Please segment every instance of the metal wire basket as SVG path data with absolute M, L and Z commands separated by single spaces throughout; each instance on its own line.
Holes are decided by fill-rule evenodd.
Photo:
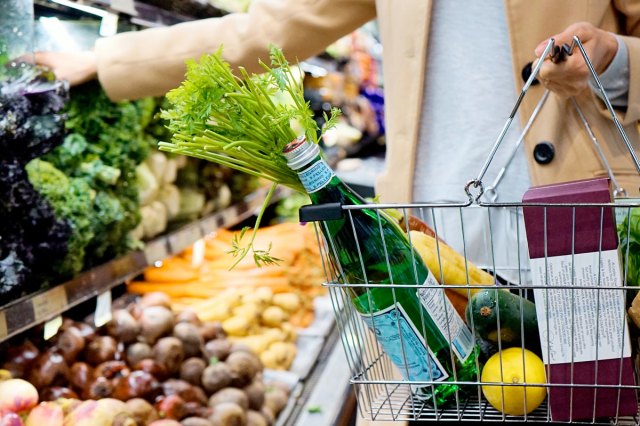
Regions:
M 626 423 L 639 425 L 637 394 L 639 379 L 635 359 L 637 351 L 630 341 L 627 319 L 627 306 L 638 287 L 626 285 L 629 269 L 629 245 L 621 255 L 625 266 L 613 282 L 604 278 L 606 231 L 603 224 L 615 214 L 619 220 L 630 220 L 632 209 L 640 206 L 639 202 L 565 203 L 498 203 L 495 190 L 503 176 L 507 163 L 490 187 L 485 191 L 482 180 L 512 121 L 526 92 L 540 70 L 542 60 L 535 67 L 479 175 L 465 186 L 469 201 L 462 203 L 430 203 L 395 205 L 380 204 L 327 206 L 328 217 L 319 209 L 311 213 L 301 210 L 301 219 L 315 222 L 320 250 L 337 321 L 361 415 L 372 420 L 387 420 L 561 422 L 597 424 Z M 497 340 L 493 345 L 484 345 L 477 362 L 477 374 L 473 380 L 451 382 L 465 388 L 466 392 L 457 392 L 451 404 L 441 405 L 415 397 L 414 386 L 439 386 L 439 380 L 404 380 L 375 337 L 376 331 L 366 324 L 362 314 L 354 308 L 348 288 L 372 289 L 381 286 L 367 281 L 347 284 L 341 276 L 341 267 L 330 254 L 336 250 L 335 241 L 323 237 L 322 229 L 330 218 L 343 217 L 347 224 L 352 223 L 355 212 L 366 209 L 382 216 L 383 209 L 398 209 L 408 232 L 410 215 L 417 216 L 430 225 L 435 233 L 439 271 L 443 270 L 440 244 L 444 241 L 464 257 L 466 282 L 444 282 L 444 275 L 436 276 L 441 284 L 424 286 L 437 289 L 443 299 L 447 297 L 444 290 L 463 289 L 469 300 L 473 290 L 488 287 L 469 284 L 469 268 L 472 263 L 494 276 L 493 286 L 545 306 L 541 326 L 541 348 L 545 361 L 563 359 L 561 370 L 546 364 L 547 398 L 539 407 L 528 414 L 511 415 L 492 407 L 483 396 L 482 387 L 490 384 L 500 387 L 503 396 L 513 386 L 524 393 L 525 386 L 504 381 L 482 382 L 482 362 L 491 354 L 510 346 L 503 338 L 500 328 L 500 303 L 496 307 L 498 317 Z M 546 243 L 558 229 L 547 225 L 547 220 L 561 211 L 571 219 L 564 230 L 571 243 L 571 252 L 565 258 L 570 272 L 563 282 L 553 281 L 549 268 L 554 264 Z M 599 243 L 597 252 L 589 258 L 595 279 L 587 282 L 576 273 L 586 268 L 575 243 L 581 238 L 575 231 L 581 219 L 588 215 L 600 217 L 600 227 L 591 231 Z M 574 37 L 573 46 L 555 47 L 553 38 L 547 45 L 542 57 L 569 55 L 578 47 L 586 63 L 619 132 L 640 173 L 640 164 L 579 39 Z M 537 209 L 544 233 L 544 256 L 530 263 L 523 217 L 528 209 Z M 580 347 L 595 348 L 595 373 L 591 370 L 592 378 L 578 375 L 585 363 L 580 357 Z M 511 159 L 549 94 L 545 92 L 514 148 Z M 600 159 L 609 173 L 615 197 L 626 197 L 625 189 L 619 187 L 603 155 Z M 558 339 L 570 344 L 569 358 L 557 358 Z M 573 102 L 594 145 L 600 147 L 578 106 Z M 566 330 L 565 337 L 559 337 L 550 329 L 564 323 Z M 395 283 L 383 285 L 394 290 L 409 287 L 407 283 Z M 607 416 L 601 417 L 596 407 L 607 405 Z M 475 340 L 480 341 L 473 324 L 469 324 Z M 530 347 L 523 336 L 518 347 Z M 560 416 L 550 408 L 564 406 Z M 593 316 L 585 316 L 585 309 L 593 309 Z M 592 415 L 584 416 L 585 406 L 590 408 Z M 354 227 L 353 240 L 359 239 Z M 360 263 L 365 262 L 358 248 Z M 524 328 L 524 319 L 520 317 L 520 326 Z M 631 397 L 633 410 L 628 412 Z M 551 302 L 565 305 L 548 306 Z M 357 247 L 367 243 L 359 240 Z M 450 345 L 450 357 L 455 357 Z

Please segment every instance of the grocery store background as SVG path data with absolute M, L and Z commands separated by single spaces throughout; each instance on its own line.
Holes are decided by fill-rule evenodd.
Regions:
M 96 82 L 73 88 L 65 110 L 65 142 L 34 159 L 31 152 L 25 176 L 45 203 L 51 222 L 60 224 L 60 235 L 49 234 L 50 226 L 30 233 L 28 220 L 1 225 L 4 242 L 11 240 L 17 249 L 10 251 L 8 243 L 0 252 L 0 367 L 35 384 L 43 399 L 98 397 L 122 375 L 114 370 L 152 371 L 153 365 L 134 366 L 131 352 L 148 350 L 163 333 L 149 338 L 146 347 L 135 347 L 117 323 L 137 318 L 135 310 L 164 307 L 174 312 L 170 322 L 212 322 L 223 328 L 229 344 L 246 345 L 257 351 L 266 370 L 258 375 L 264 383 L 278 382 L 287 399 L 271 403 L 277 425 L 347 424 L 355 422 L 355 399 L 348 385 L 349 372 L 334 321 L 331 302 L 320 284 L 324 278 L 314 232 L 297 224 L 298 207 L 309 200 L 282 188 L 276 192 L 265 215 L 258 240 L 273 242 L 275 253 L 284 260 L 280 266 L 258 270 L 249 260 L 229 273 L 227 251 L 232 248 L 234 231 L 251 226 L 268 188 L 265 182 L 212 163 L 159 152 L 155 144 L 171 136 L 157 115 L 165 104 L 163 98 L 146 98 L 138 101 L 111 103 Z M 340 177 L 364 196 L 374 197 L 372 185 L 384 161 L 384 126 L 380 44 L 375 21 L 329 46 L 326 52 L 300 63 L 307 99 L 319 124 L 334 106 L 344 111 L 339 124 L 321 140 L 326 155 Z M 0 22 L 0 58 L 3 62 L 35 50 L 76 51 L 90 49 L 98 38 L 122 32 L 172 24 L 246 10 L 250 0 L 110 0 L 3 0 Z M 106 361 L 99 373 L 110 379 L 110 383 L 81 383 L 78 377 Z M 219 356 L 215 343 L 182 355 L 183 359 Z M 56 240 L 58 249 L 37 257 L 38 246 Z M 184 392 L 166 383 L 147 383 L 147 387 L 163 387 L 165 394 Z M 207 330 L 202 343 L 222 340 L 220 334 Z M 201 313 L 199 320 L 179 318 L 184 311 Z M 2 156 L 0 169 L 8 170 L 12 156 Z M 153 293 L 137 303 L 133 295 Z M 145 325 L 136 324 L 134 329 L 146 335 Z M 157 290 L 169 295 L 155 301 Z M 260 294 L 260 304 L 246 301 Z M 264 406 L 249 404 L 254 412 Z M 99 339 L 92 330 L 98 326 Z

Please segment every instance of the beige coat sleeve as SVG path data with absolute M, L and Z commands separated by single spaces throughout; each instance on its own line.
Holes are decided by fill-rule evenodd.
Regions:
M 272 43 L 282 48 L 288 58 L 302 60 L 320 52 L 329 44 L 375 17 L 375 0 L 256 0 L 247 13 L 235 13 L 224 17 L 201 20 L 166 27 L 126 33 L 99 40 L 96 44 L 98 78 L 111 100 L 133 99 L 153 95 L 161 95 L 181 84 L 185 70 L 185 60 L 213 52 L 222 44 L 225 58 L 234 66 L 242 65 L 250 71 L 258 71 L 258 59 L 268 60 L 268 46 Z

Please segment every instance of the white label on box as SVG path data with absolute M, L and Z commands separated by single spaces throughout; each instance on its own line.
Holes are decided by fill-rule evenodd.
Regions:
M 559 364 L 575 362 L 616 359 L 630 356 L 629 336 L 626 318 L 624 292 L 616 287 L 622 286 L 618 250 L 602 251 L 601 258 L 597 252 L 535 259 L 530 259 L 534 284 L 540 286 L 565 286 L 573 288 L 549 289 L 534 289 L 536 309 L 543 357 L 545 364 Z M 600 272 L 594 269 L 600 259 Z M 597 289 L 585 289 L 579 287 L 600 287 Z

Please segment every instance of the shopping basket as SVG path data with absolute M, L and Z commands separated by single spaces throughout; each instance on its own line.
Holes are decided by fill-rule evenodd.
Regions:
M 545 91 L 513 149 L 507 162 L 491 185 L 485 188 L 482 181 L 514 118 L 525 94 L 538 74 L 543 61 L 539 61 L 534 68 L 478 176 L 465 186 L 468 201 L 457 203 L 330 205 L 300 210 L 301 220 L 315 222 L 321 255 L 339 332 L 351 373 L 350 381 L 356 393 L 360 415 L 371 420 L 387 420 L 560 422 L 601 424 L 620 423 L 639 424 L 637 393 L 639 380 L 635 361 L 636 351 L 630 340 L 626 306 L 633 297 L 635 287 L 627 284 L 630 253 L 629 244 L 622 253 L 624 267 L 616 283 L 604 279 L 605 236 L 604 222 L 612 215 L 629 222 L 634 208 L 640 207 L 640 203 L 629 200 L 624 204 L 613 202 L 540 202 L 502 203 L 497 201 L 497 186 L 526 133 L 546 101 L 549 93 Z M 532 412 L 520 415 L 505 414 L 505 392 L 510 393 L 516 385 L 526 398 L 522 384 L 481 380 L 482 364 L 491 354 L 511 346 L 504 339 L 499 318 L 497 322 L 497 341 L 482 344 L 475 379 L 465 381 L 453 379 L 465 392 L 457 391 L 452 401 L 442 405 L 415 397 L 413 390 L 417 386 L 435 387 L 443 382 L 425 380 L 413 381 L 402 377 L 374 337 L 375 333 L 351 303 L 348 288 L 372 289 L 381 286 L 365 282 L 345 284 L 341 276 L 341 267 L 330 254 L 336 250 L 335 241 L 324 237 L 321 231 L 328 221 L 340 217 L 352 224 L 354 213 L 365 208 L 380 216 L 383 210 L 394 209 L 401 214 L 408 234 L 410 215 L 417 216 L 434 228 L 440 275 L 444 267 L 440 243 L 445 241 L 463 256 L 467 281 L 427 286 L 438 289 L 444 299 L 446 289 L 463 289 L 469 299 L 473 290 L 499 287 L 519 296 L 522 301 L 535 299 L 536 306 L 564 299 L 564 312 L 547 305 L 538 327 L 548 329 L 540 335 L 545 358 L 561 362 L 562 368 L 546 366 L 547 399 Z M 612 119 L 639 172 L 640 164 L 580 40 L 575 36 L 571 46 L 555 46 L 553 39 L 549 40 L 542 57 L 560 61 L 577 47 L 583 57 L 609 111 Z M 565 258 L 570 272 L 564 281 L 550 280 L 549 268 L 553 261 L 547 245 L 558 232 L 558 227 L 546 223 L 561 210 L 567 220 L 562 230 L 572 249 Z M 592 230 L 598 248 L 590 257 L 591 265 L 578 264 L 577 229 L 585 216 L 599 216 L 599 227 Z M 523 217 L 528 210 L 536 212 L 542 231 L 543 255 L 531 266 Z M 578 103 L 572 102 L 609 175 L 616 199 L 626 197 L 626 191 L 619 186 Z M 472 262 L 495 277 L 490 287 L 469 284 L 469 269 Z M 586 346 L 595 351 L 595 373 L 590 369 L 591 378 L 579 375 L 584 365 L 577 348 Z M 493 408 L 484 397 L 482 387 L 490 384 L 498 386 L 503 395 L 502 409 Z M 575 273 L 586 269 L 595 271 L 596 279 L 586 283 Z M 558 339 L 570 343 L 569 355 L 556 354 Z M 550 328 L 564 323 L 565 335 L 558 338 Z M 407 288 L 409 284 L 395 283 L 382 285 L 392 289 Z M 473 324 L 469 325 L 475 340 L 481 342 Z M 584 416 L 585 406 L 590 407 L 592 415 Z M 528 347 L 523 336 L 518 348 Z M 585 320 L 585 308 L 594 310 Z M 525 318 L 517 320 L 524 331 Z M 352 225 L 354 241 L 359 238 Z M 598 411 L 598 406 L 606 406 L 608 410 Z M 359 262 L 365 262 L 358 249 Z M 495 309 L 500 318 L 500 303 Z M 441 283 L 445 277 L 436 275 Z

